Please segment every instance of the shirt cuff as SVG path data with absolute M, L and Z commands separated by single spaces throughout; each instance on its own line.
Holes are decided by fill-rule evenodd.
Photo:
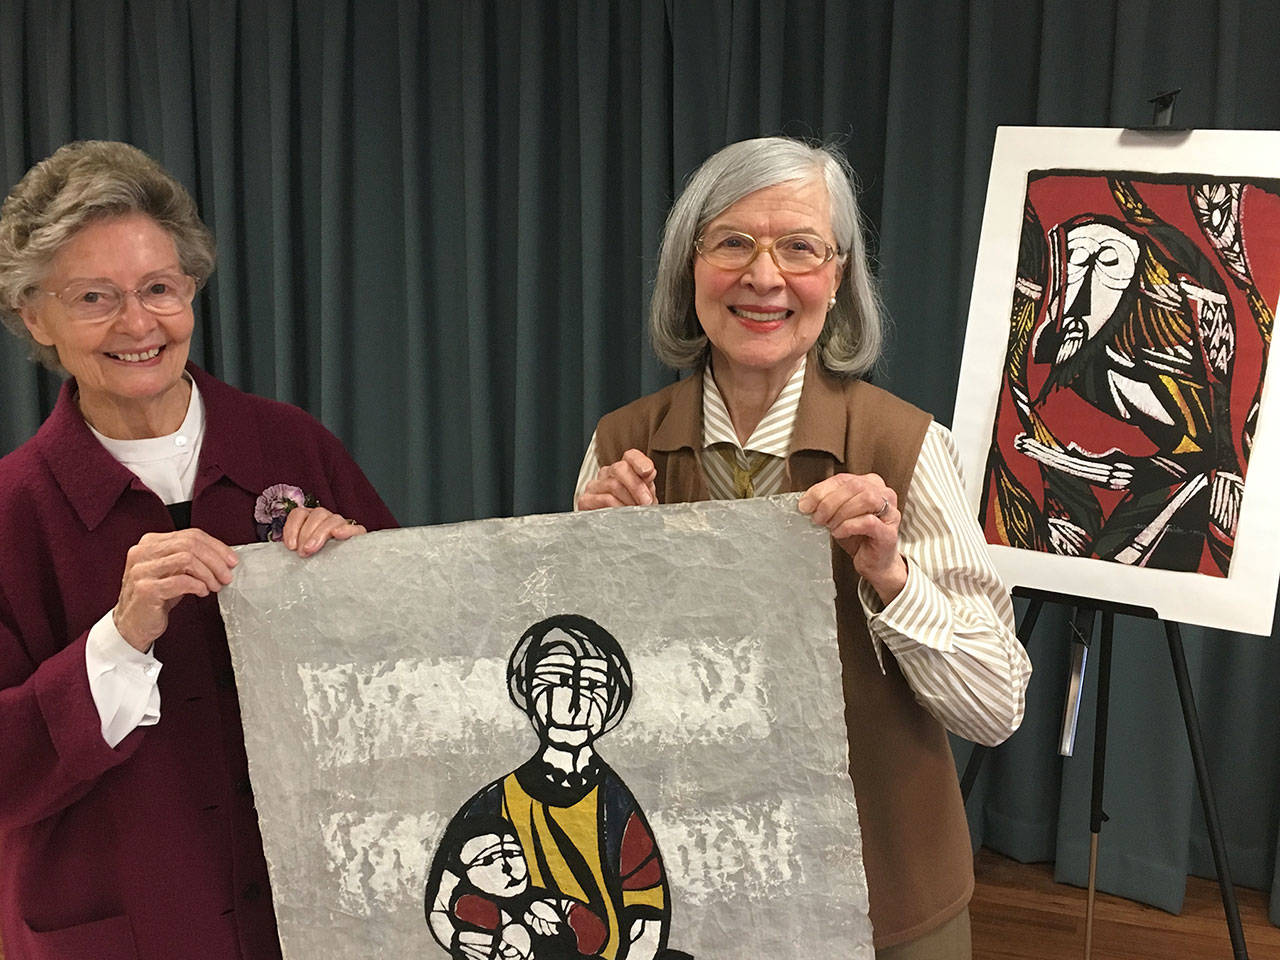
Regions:
M 859 581 L 858 591 L 878 662 L 883 673 L 883 647 L 887 646 L 896 655 L 906 653 L 924 645 L 942 653 L 950 653 L 954 645 L 952 611 L 946 595 L 917 566 L 910 558 L 904 557 L 908 572 L 905 586 L 889 604 L 883 604 L 875 590 L 864 580 Z
M 121 635 L 114 624 L 113 611 L 109 610 L 89 631 L 86 642 L 85 659 L 90 691 L 101 720 L 103 739 L 113 748 L 138 726 L 156 725 L 160 717 L 160 697 L 158 679 L 162 665 L 151 652 L 143 653 L 131 646 Z

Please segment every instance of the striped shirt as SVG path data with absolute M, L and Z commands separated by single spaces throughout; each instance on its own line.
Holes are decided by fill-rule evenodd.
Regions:
M 754 496 L 771 495 L 785 491 L 786 457 L 789 450 L 804 377 L 806 363 L 804 358 L 744 445 L 739 443 L 729 412 L 709 367 L 703 378 L 703 449 L 700 453 L 700 463 L 712 499 L 736 499 L 732 463 L 742 472 L 750 471 L 756 458 L 761 462 L 753 479 Z
M 976 743 L 995 744 L 1007 738 L 1022 721 L 1031 664 L 1015 634 L 1011 600 L 988 555 L 983 536 L 965 501 L 958 454 L 949 430 L 934 421 L 926 433 L 899 526 L 899 548 L 909 567 L 903 591 L 886 606 L 867 582 L 860 581 L 859 596 L 878 657 L 885 646 L 893 653 L 917 700 L 949 730 Z M 773 461 L 758 472 L 753 483 L 756 497 L 785 490 L 785 460 L 798 410 L 804 367 L 803 362 L 744 446 L 738 443 L 722 397 L 708 367 L 703 376 L 704 413 L 701 464 L 712 498 L 733 499 L 734 485 L 727 459 L 716 450 L 731 448 L 741 467 L 747 465 L 750 453 L 764 454 Z M 594 433 L 577 480 L 574 503 L 599 470 Z

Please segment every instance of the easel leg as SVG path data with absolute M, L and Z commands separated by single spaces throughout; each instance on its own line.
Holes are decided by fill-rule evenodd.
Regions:
M 962 800 L 966 802 L 976 780 L 985 756 L 992 748 L 975 743 L 967 761 L 960 782 Z M 1028 646 L 1030 637 L 1035 627 L 1044 602 L 1041 598 L 1035 597 L 1030 600 L 1020 625 L 1017 630 L 1017 637 L 1024 648 Z
M 1224 840 L 1209 777 L 1199 722 L 1178 624 L 1165 620 L 1166 632 L 1205 819 L 1216 869 L 1234 957 L 1238 960 L 1247 960 L 1248 956 L 1229 868 Z
M 1103 611 L 1099 648 L 1098 686 L 1096 703 L 1090 824 L 1090 846 L 1084 956 L 1088 960 L 1091 956 L 1099 837 L 1102 823 L 1107 819 L 1102 807 L 1105 773 L 1106 746 L 1109 706 L 1109 691 L 1114 615 L 1109 611 Z

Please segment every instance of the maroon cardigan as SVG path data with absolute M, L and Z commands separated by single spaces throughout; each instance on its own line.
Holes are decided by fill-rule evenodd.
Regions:
M 280 957 L 269 883 L 248 774 L 235 681 L 216 597 L 186 597 L 172 611 L 167 632 L 156 641 L 162 718 L 157 725 L 136 729 L 113 750 L 103 740 L 85 669 L 86 632 L 117 600 L 127 550 L 146 532 L 173 530 L 170 514 L 157 496 L 105 451 L 83 422 L 68 383 L 36 436 L 0 462 L 0 937 L 11 960 L 256 960 Z M 241 393 L 188 365 L 205 403 L 206 429 L 193 496 L 191 523 L 232 546 L 257 540 L 253 510 L 257 496 L 272 483 L 293 483 L 328 507 L 373 529 L 395 526 L 394 518 L 337 438 L 299 408 Z

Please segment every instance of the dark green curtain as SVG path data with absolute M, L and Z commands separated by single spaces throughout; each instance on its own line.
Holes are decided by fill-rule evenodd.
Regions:
M 189 184 L 219 241 L 220 265 L 201 301 L 194 359 L 233 385 L 305 406 L 341 435 L 403 522 L 416 524 L 565 509 L 589 431 L 600 414 L 672 379 L 651 357 L 641 329 L 662 218 L 684 179 L 706 155 L 731 140 L 777 132 L 840 142 L 859 173 L 894 334 L 879 381 L 950 423 L 992 142 L 997 124 L 1124 126 L 1150 122 L 1150 96 L 1180 86 L 1174 122 L 1193 127 L 1280 127 L 1280 87 L 1273 78 L 1277 2 L 934 2 L 930 0 L 513 2 L 360 0 L 0 0 L 0 170 L 6 186 L 67 139 L 98 137 L 130 140 L 151 153 Z M 1213 874 L 1163 636 L 1157 624 L 1118 622 L 1100 887 L 1177 910 L 1187 872 Z M 1280 923 L 1280 885 L 1275 882 L 1280 803 L 1280 641 L 1195 629 L 1184 631 L 1237 882 L 1274 891 L 1272 918 Z M 1060 879 L 1085 882 L 1092 702 L 1086 699 L 1075 759 L 1055 755 L 1067 660 L 1066 611 L 1048 607 L 1030 647 L 1036 664 L 1025 727 L 988 763 L 971 804 L 975 839 L 1022 859 L 1055 860 Z M 7 337 L 0 349 L 0 452 L 21 444 L 48 411 L 57 386 Z

